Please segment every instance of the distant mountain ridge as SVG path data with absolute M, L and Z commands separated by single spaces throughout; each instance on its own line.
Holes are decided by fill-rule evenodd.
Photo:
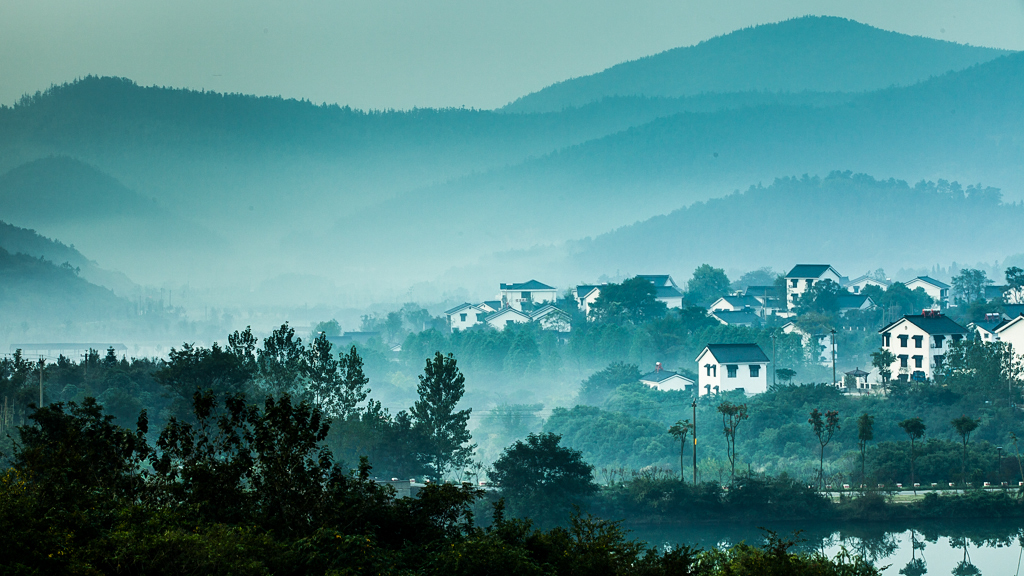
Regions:
M 680 97 L 712 92 L 775 91 L 864 92 L 896 85 L 909 85 L 949 71 L 959 70 L 1005 55 L 1009 51 L 976 47 L 886 31 L 843 18 L 806 16 L 781 22 L 742 29 L 686 47 L 682 47 L 616 65 L 596 74 L 566 80 L 520 98 L 501 110 L 509 112 L 549 112 L 617 96 Z
M 370 266 L 387 254 L 402 253 L 414 264 L 432 267 L 437 254 L 445 254 L 450 266 L 464 265 L 495 251 L 522 249 L 598 234 L 626 223 L 662 214 L 697 201 L 747 187 L 752 182 L 770 182 L 779 174 L 826 174 L 838 168 L 873 174 L 889 174 L 912 181 L 944 179 L 999 184 L 1012 202 L 1024 197 L 1024 103 L 1024 54 L 1017 53 L 912 86 L 870 93 L 833 107 L 771 106 L 675 115 L 514 166 L 406 194 L 383 207 L 392 230 L 406 231 L 382 237 L 367 250 Z M 372 226 L 369 214 L 339 221 L 333 243 L 348 244 Z M 492 207 L 490 212 L 474 209 L 475 218 L 426 218 L 443 207 L 456 215 L 459 208 Z M 430 243 L 414 242 L 409 238 L 430 238 Z

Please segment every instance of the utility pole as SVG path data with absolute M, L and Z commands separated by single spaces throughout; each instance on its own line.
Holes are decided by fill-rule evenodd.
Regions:
M 43 371 L 45 360 L 40 356 L 39 363 L 39 371 L 40 375 L 39 386 L 39 407 L 42 408 L 43 404 Z
M 835 340 L 836 330 L 833 328 L 831 331 L 832 358 L 833 378 L 833 385 L 837 384 L 836 383 L 836 345 Z
M 697 484 L 697 428 L 696 409 L 697 403 L 695 398 L 692 403 L 693 413 L 693 483 L 695 487 Z
M 777 369 L 776 358 L 776 334 L 773 330 L 771 337 L 773 348 L 772 368 L 773 372 L 773 387 L 777 386 L 776 385 L 776 373 Z

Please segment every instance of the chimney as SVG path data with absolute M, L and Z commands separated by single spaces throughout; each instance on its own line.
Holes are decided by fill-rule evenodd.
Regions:
M 661 372 L 662 370 L 662 366 L 661 362 L 657 362 L 656 364 L 656 368 L 655 372 Z

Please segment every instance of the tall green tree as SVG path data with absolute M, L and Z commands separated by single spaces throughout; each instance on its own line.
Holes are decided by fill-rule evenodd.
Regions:
M 892 372 L 891 367 L 896 360 L 896 356 L 890 351 L 881 347 L 878 351 L 871 353 L 872 362 L 872 366 L 878 369 L 881 377 L 883 391 L 887 391 Z
M 456 406 L 463 396 L 465 389 L 465 378 L 459 369 L 452 354 L 444 355 L 438 351 L 433 358 L 426 361 L 424 374 L 420 375 L 417 390 L 419 399 L 410 410 L 414 425 L 422 430 L 430 447 L 432 468 L 438 479 L 443 479 L 452 468 L 461 468 L 469 462 L 475 446 L 467 443 L 472 439 L 467 425 L 472 409 L 456 410 Z
M 1020 304 L 1024 303 L 1024 269 L 1014 266 L 1006 269 L 1005 274 L 1007 284 L 1004 289 L 1003 296 L 1005 302 Z
M 325 332 L 319 332 L 315 338 L 305 349 L 302 369 L 307 385 L 307 389 L 312 405 L 318 407 L 322 412 L 330 417 L 338 415 L 342 385 L 338 359 L 332 354 L 332 346 Z
M 865 484 L 866 474 L 866 451 L 867 443 L 873 440 L 873 429 L 874 417 L 864 413 L 858 419 L 857 423 L 858 427 L 858 446 L 860 450 L 861 458 L 861 482 Z
M 730 281 L 722 268 L 715 268 L 708 264 L 702 264 L 696 268 L 691 279 L 687 282 L 686 291 L 686 298 L 695 304 L 706 307 L 720 297 L 729 293 Z
M 976 269 L 963 269 L 959 274 L 953 277 L 951 282 L 952 286 L 951 292 L 955 302 L 959 304 L 970 304 L 984 298 L 985 286 L 992 284 L 985 271 Z
M 685 482 L 684 465 L 684 461 L 683 457 L 686 443 L 687 436 L 693 431 L 694 427 L 688 419 L 678 421 L 669 428 L 668 433 L 680 440 L 680 468 L 681 480 Z
M 911 482 L 912 488 L 915 483 L 915 472 L 916 448 L 915 444 L 918 439 L 922 438 L 926 430 L 926 426 L 920 417 L 915 417 L 898 422 L 898 425 L 907 435 L 910 440 L 911 446 L 911 452 L 910 456 L 911 464 Z
M 371 390 L 368 388 L 369 378 L 364 374 L 363 361 L 354 344 L 346 355 L 344 352 L 339 353 L 339 371 L 342 377 L 337 402 L 338 413 L 341 418 L 346 418 L 356 412 L 357 406 L 365 400 Z
M 820 491 L 823 480 L 823 459 L 824 449 L 831 440 L 836 432 L 840 430 L 839 412 L 834 410 L 829 410 L 823 413 L 815 407 L 810 413 L 809 422 L 820 445 L 818 486 Z
M 952 420 L 951 425 L 957 434 L 960 436 L 963 448 L 961 463 L 961 483 L 966 485 L 966 465 L 968 458 L 968 446 L 971 434 L 976 430 L 980 423 L 980 419 L 975 419 L 962 414 L 961 416 Z
M 264 339 L 262 349 L 258 351 L 257 360 L 260 378 L 265 389 L 272 394 L 279 394 L 301 392 L 302 369 L 304 356 L 304 351 L 301 338 L 296 337 L 294 329 L 286 323 L 273 331 L 271 335 Z
M 739 424 L 744 420 L 749 419 L 748 409 L 746 404 L 736 404 L 726 401 L 718 405 L 717 410 L 722 416 L 723 422 L 723 432 L 726 440 L 727 450 L 727 454 L 731 467 L 731 479 L 735 479 L 736 445 L 736 436 Z

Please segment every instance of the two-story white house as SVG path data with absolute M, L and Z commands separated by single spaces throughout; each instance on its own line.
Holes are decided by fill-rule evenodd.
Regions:
M 749 309 L 759 315 L 762 307 L 762 301 L 755 297 L 743 295 L 722 296 L 709 306 L 708 311 L 713 313 L 719 311 L 740 311 L 745 309 Z
M 810 357 L 809 360 L 825 366 L 831 366 L 833 350 L 835 349 L 838 356 L 838 349 L 834 340 L 834 336 L 829 332 L 822 334 L 812 334 L 798 327 L 795 322 L 789 322 L 782 326 L 783 333 L 788 334 L 798 334 L 801 338 L 802 345 Z
M 660 362 L 657 362 L 654 371 L 640 377 L 640 382 L 652 388 L 664 391 L 679 390 L 686 390 L 690 389 L 695 385 L 694 381 L 687 377 L 673 371 L 664 370 Z
M 491 311 L 486 310 L 477 305 L 464 303 L 445 312 L 450 330 L 452 332 L 464 330 L 484 321 L 484 319 Z
M 785 314 L 787 307 L 782 298 L 778 296 L 778 289 L 774 286 L 753 285 L 747 287 L 742 296 L 755 298 L 760 304 L 759 315 L 763 318 L 776 314 Z
M 589 316 L 590 308 L 596 301 L 600 295 L 601 289 L 601 285 L 578 285 L 573 290 L 573 295 L 576 300 L 579 307 L 583 312 L 585 316 Z
M 552 305 L 546 305 L 530 314 L 531 321 L 538 323 L 542 329 L 566 333 L 571 331 L 571 319 L 568 313 Z
M 1002 323 L 994 329 L 996 337 L 999 341 L 1008 343 L 1018 357 L 1024 360 L 1024 313 Z
M 683 294 L 670 275 L 639 275 L 637 276 L 653 283 L 656 289 L 656 299 L 661 302 L 665 303 L 668 308 L 682 308 Z
M 816 283 L 828 280 L 832 281 L 842 287 L 846 281 L 832 266 L 823 264 L 801 264 L 796 266 L 785 276 L 787 306 L 791 309 L 796 306 L 798 298 Z
M 847 313 L 854 310 L 866 311 L 878 307 L 869 296 L 863 295 L 854 295 L 842 295 L 837 297 L 837 303 L 840 315 L 843 316 Z
M 509 307 L 519 311 L 523 311 L 524 303 L 529 307 L 537 304 L 552 303 L 557 300 L 557 292 L 555 288 L 534 280 L 522 283 L 500 283 L 500 296 L 503 307 Z
M 926 276 L 919 276 L 905 283 L 905 286 L 912 291 L 918 288 L 922 288 L 940 307 L 944 308 L 948 306 L 949 291 L 950 286 L 942 282 Z
M 748 395 L 767 391 L 767 372 L 769 360 L 757 344 L 708 344 L 696 358 L 698 370 L 698 395 L 741 389 Z
M 882 337 L 882 348 L 891 352 L 896 358 L 890 368 L 893 379 L 923 381 L 932 379 L 937 368 L 941 368 L 943 359 L 951 344 L 964 338 L 968 333 L 967 329 L 935 310 L 926 310 L 920 315 L 908 315 L 878 330 Z

